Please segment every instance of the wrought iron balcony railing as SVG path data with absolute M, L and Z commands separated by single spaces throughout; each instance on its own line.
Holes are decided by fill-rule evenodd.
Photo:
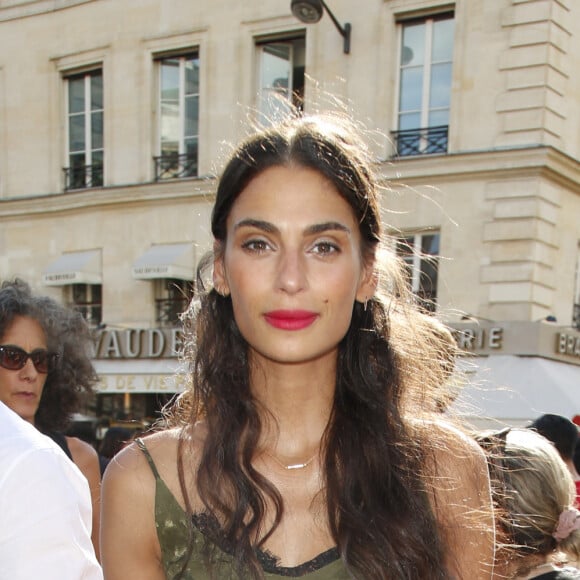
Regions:
M 187 298 L 183 297 L 183 298 L 155 299 L 156 313 L 156 322 L 165 326 L 173 326 L 179 323 L 179 317 L 187 308 L 189 303 Z
M 197 176 L 198 169 L 197 154 L 170 154 L 154 157 L 155 171 L 155 181 L 193 177 Z
M 574 328 L 580 331 L 580 304 L 574 304 L 573 309 L 573 317 L 572 324 Z
M 73 167 L 63 168 L 64 178 L 64 189 L 65 191 L 77 189 L 86 189 L 104 186 L 103 185 L 103 164 L 96 164 L 94 165 L 85 165 L 78 167 Z
M 391 132 L 391 134 L 395 148 L 395 156 L 401 157 L 421 155 L 441 153 L 447 153 L 448 145 L 448 125 L 430 127 L 418 129 L 395 131 Z

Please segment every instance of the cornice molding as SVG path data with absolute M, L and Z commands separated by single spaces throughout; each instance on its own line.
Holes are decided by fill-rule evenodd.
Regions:
M 560 185 L 580 195 L 580 162 L 551 147 L 538 146 L 507 149 L 498 149 L 482 151 L 408 157 L 382 163 L 379 168 L 380 176 L 391 183 L 414 184 L 436 184 L 442 181 L 456 181 L 470 179 L 496 179 L 541 176 Z
M 198 202 L 204 198 L 213 199 L 215 187 L 215 178 L 203 178 L 150 183 L 145 184 L 91 189 L 55 194 L 22 198 L 13 198 L 0 200 L 0 221 L 13 218 L 31 217 L 38 215 L 68 213 L 72 212 L 79 213 L 112 207 L 175 202 Z

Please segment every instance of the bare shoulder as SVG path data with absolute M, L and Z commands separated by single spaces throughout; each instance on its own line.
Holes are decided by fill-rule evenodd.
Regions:
M 80 439 L 81 438 L 67 436 L 66 439 L 74 461 L 77 465 L 81 462 L 89 462 L 92 460 L 98 460 L 98 455 L 95 449 L 88 443 Z
M 445 537 L 448 548 L 447 557 L 448 567 L 457 578 L 490 579 L 492 575 L 494 556 L 494 524 L 490 485 L 485 455 L 474 439 L 466 432 L 451 423 L 442 420 L 422 424 L 418 429 L 426 429 L 422 436 L 432 443 L 430 456 L 433 463 L 428 472 L 431 476 L 428 489 L 431 495 L 434 511 Z
M 453 423 L 443 420 L 424 422 L 416 426 L 423 431 L 423 435 L 431 441 L 435 459 L 440 468 L 459 469 L 464 472 L 467 463 L 472 466 L 487 471 L 486 457 L 483 451 L 471 435 Z
M 156 483 L 153 468 L 160 471 L 163 478 L 168 473 L 176 473 L 179 432 L 169 430 L 149 435 L 141 439 L 146 449 L 147 456 L 136 442 L 132 442 L 115 456 L 108 465 L 103 479 L 102 494 L 102 519 L 101 536 L 103 569 L 108 580 L 131 580 L 141 578 L 160 579 L 164 577 L 161 565 L 161 552 L 155 525 L 155 497 Z
M 97 451 L 88 443 L 78 438 L 66 436 L 67 442 L 73 461 L 84 475 L 88 481 L 91 488 L 91 492 L 95 499 L 98 499 L 99 489 L 98 489 L 101 479 L 101 474 L 99 460 Z
M 131 477 L 140 478 L 146 473 L 154 475 L 147 457 L 148 454 L 161 475 L 170 467 L 177 465 L 177 458 L 179 439 L 179 430 L 164 430 L 140 438 L 141 444 L 145 447 L 146 453 L 135 440 L 114 456 L 109 464 L 105 473 L 105 478 Z

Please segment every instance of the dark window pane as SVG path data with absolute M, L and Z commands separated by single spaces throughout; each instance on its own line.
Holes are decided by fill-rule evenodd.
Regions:
M 191 58 L 186 61 L 185 66 L 185 79 L 186 83 L 185 92 L 187 95 L 198 94 L 199 92 L 199 60 L 196 58 Z
M 439 242 L 440 238 L 439 234 L 426 234 L 421 236 L 421 250 L 423 254 L 435 255 L 439 255 Z
M 69 117 L 69 151 L 72 152 L 84 151 L 86 149 L 85 136 L 85 114 L 79 114 Z
M 179 59 L 166 59 L 162 61 L 161 68 L 161 97 L 162 101 L 178 102 L 179 94 Z
M 94 110 L 99 109 L 103 109 L 103 80 L 101 72 L 96 72 L 91 75 L 91 109 Z
M 76 113 L 83 112 L 85 107 L 85 85 L 84 76 L 79 77 L 72 77 L 68 79 L 69 113 Z
M 401 112 L 421 110 L 422 96 L 423 77 L 424 69 L 421 67 L 414 67 L 412 68 L 406 68 L 401 71 L 400 109 Z
M 448 107 L 450 103 L 450 99 L 452 78 L 452 63 L 434 64 L 431 70 L 431 80 L 429 108 Z
M 91 115 L 92 130 L 91 141 L 91 149 L 99 149 L 103 148 L 103 112 L 96 112 Z
M 194 136 L 198 135 L 199 101 L 199 97 L 197 96 L 186 97 L 185 104 L 186 109 L 185 114 L 185 136 Z

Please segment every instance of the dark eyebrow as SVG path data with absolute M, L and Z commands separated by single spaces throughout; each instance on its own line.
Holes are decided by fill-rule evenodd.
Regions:
M 234 224 L 234 230 L 237 230 L 243 227 L 253 227 L 259 229 L 268 233 L 274 233 L 280 231 L 272 223 L 262 220 L 254 219 L 250 218 L 246 218 Z
M 323 222 L 325 223 L 315 224 L 306 228 L 305 233 L 307 235 L 313 235 L 330 231 L 338 231 L 345 232 L 350 234 L 352 230 L 345 225 L 339 222 Z
M 330 231 L 339 231 L 351 234 L 351 230 L 345 225 L 339 222 L 324 222 L 322 223 L 309 226 L 305 229 L 305 235 L 314 235 Z M 237 222 L 234 226 L 235 230 L 245 227 L 253 227 L 268 233 L 276 233 L 280 231 L 276 226 L 269 222 L 262 220 L 247 218 Z

